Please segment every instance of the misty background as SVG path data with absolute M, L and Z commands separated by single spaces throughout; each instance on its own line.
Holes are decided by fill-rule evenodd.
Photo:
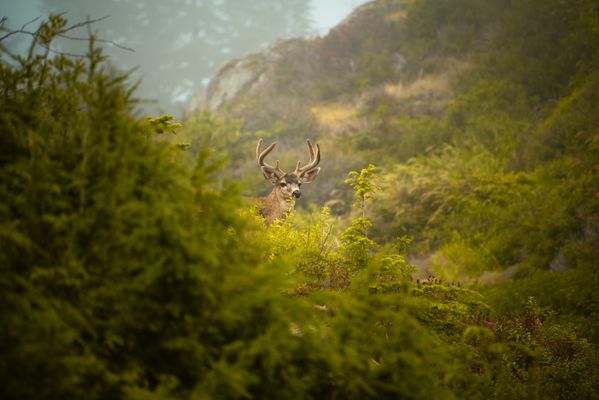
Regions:
M 131 79 L 135 81 L 142 80 L 136 95 L 145 101 L 141 107 L 145 113 L 167 113 L 182 116 L 190 99 L 206 86 L 213 75 L 227 61 L 258 51 L 286 38 L 324 35 L 366 0 L 179 0 L 157 1 L 133 0 L 0 0 L 0 14 L 3 30 L 19 29 L 29 22 L 25 30 L 34 31 L 49 13 L 64 13 L 70 23 L 82 22 L 87 18 L 100 20 L 91 26 L 99 39 L 106 40 L 101 46 L 117 69 L 132 70 Z M 53 46 L 53 51 L 85 55 L 87 45 L 85 41 L 64 39 Z M 32 38 L 27 35 L 15 35 L 5 42 L 14 51 L 23 51 Z M 33 22 L 36 17 L 42 18 Z

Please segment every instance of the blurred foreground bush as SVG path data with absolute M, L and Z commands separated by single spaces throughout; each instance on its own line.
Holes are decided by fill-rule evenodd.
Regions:
M 391 312 L 384 299 L 338 298 L 339 314 L 333 321 L 324 320 L 311 301 L 289 295 L 295 286 L 282 259 L 265 257 L 269 243 L 258 239 L 264 230 L 237 212 L 240 202 L 235 187 L 216 188 L 210 177 L 215 168 L 202 151 L 193 166 L 184 159 L 179 146 L 154 138 L 157 133 L 177 130 L 167 117 L 144 121 L 135 117 L 135 101 L 123 75 L 113 70 L 91 40 L 87 56 L 78 59 L 48 51 L 54 37 L 72 29 L 63 18 L 53 16 L 36 31 L 30 53 L 22 57 L 5 53 L 0 67 L 0 120 L 2 125 L 0 164 L 0 306 L 1 398 L 63 399 L 68 398 L 365 398 L 384 394 L 425 398 L 444 391 L 433 383 L 440 379 L 444 364 L 437 365 L 441 349 L 425 353 L 437 343 L 409 314 Z M 386 329 L 376 329 L 384 317 Z

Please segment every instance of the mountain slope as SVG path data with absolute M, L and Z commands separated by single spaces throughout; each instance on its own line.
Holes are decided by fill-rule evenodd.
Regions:
M 375 163 L 382 171 L 384 189 L 368 213 L 376 221 L 373 236 L 386 240 L 405 233 L 415 238 L 414 254 L 428 261 L 426 266 L 450 278 L 475 279 L 490 270 L 528 271 L 563 264 L 570 267 L 589 262 L 596 256 L 598 224 L 599 106 L 595 100 L 599 66 L 599 4 L 586 0 L 566 4 L 560 1 L 525 0 L 516 4 L 502 0 L 481 3 L 473 0 L 419 1 L 377 1 L 365 4 L 323 38 L 283 41 L 265 52 L 230 62 L 215 76 L 207 91 L 191 107 L 189 124 L 193 126 L 197 110 L 210 110 L 219 118 L 239 120 L 239 134 L 220 150 L 233 154 L 231 168 L 239 179 L 247 178 L 249 190 L 269 189 L 259 176 L 253 157 L 253 145 L 258 137 L 279 141 L 280 160 L 289 167 L 306 155 L 302 143 L 308 137 L 319 141 L 323 150 L 323 172 L 306 197 L 318 205 L 329 204 L 338 215 L 346 215 L 352 200 L 344 182 L 348 172 Z

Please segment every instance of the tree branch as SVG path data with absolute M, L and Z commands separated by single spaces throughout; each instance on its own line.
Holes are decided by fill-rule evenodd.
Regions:
M 89 41 L 89 38 L 75 37 L 67 35 L 65 34 L 71 31 L 103 20 L 109 18 L 109 15 L 108 15 L 95 19 L 89 19 L 85 21 L 79 22 L 56 32 L 56 36 L 69 40 L 84 41 Z M 40 19 L 42 17 L 37 17 L 32 20 L 24 24 L 20 29 L 11 31 L 0 37 L 0 42 L 13 35 L 19 33 L 29 35 L 36 39 L 39 33 L 39 29 L 34 32 L 25 29 L 26 27 L 31 24 Z M 123 50 L 134 52 L 134 49 L 121 45 L 111 40 L 95 38 L 96 42 L 110 44 Z M 53 53 L 79 57 L 83 57 L 85 56 L 55 50 L 46 45 L 42 46 Z M 7 20 L 5 16 L 0 23 L 2 23 Z M 63 13 L 58 15 L 60 16 L 66 14 Z
M 135 52 L 135 50 L 131 48 L 121 45 L 111 40 L 103 39 L 96 38 L 96 42 L 110 44 L 121 49 L 128 51 Z M 90 38 L 74 37 L 62 34 L 59 34 L 58 36 L 65 39 L 77 41 L 88 41 L 89 39 Z

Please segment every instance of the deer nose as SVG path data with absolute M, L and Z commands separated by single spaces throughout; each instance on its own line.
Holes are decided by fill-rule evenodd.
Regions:
M 299 198 L 301 195 L 301 191 L 299 190 L 294 190 L 292 194 L 295 198 Z

